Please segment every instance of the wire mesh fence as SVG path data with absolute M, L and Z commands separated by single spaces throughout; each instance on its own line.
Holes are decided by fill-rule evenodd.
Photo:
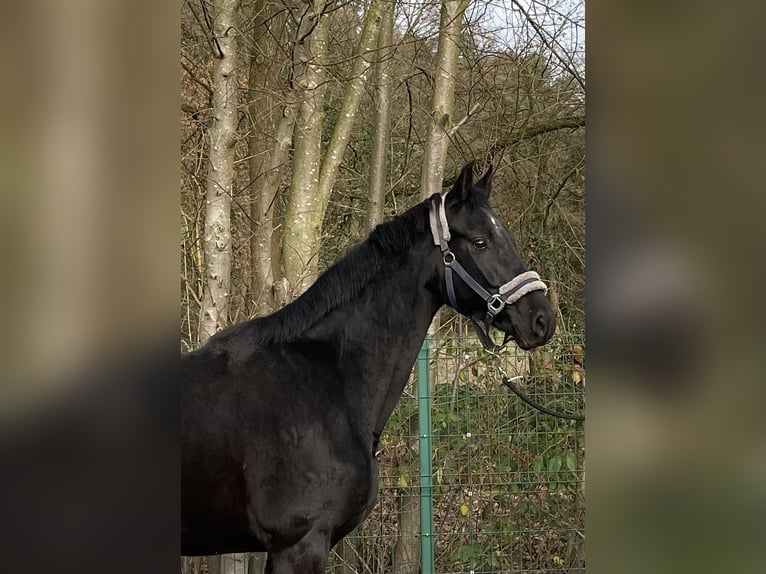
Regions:
M 426 574 L 431 567 L 420 553 L 421 536 L 432 535 L 435 550 L 434 573 L 470 572 L 476 574 L 493 572 L 568 573 L 584 572 L 584 435 L 582 422 L 557 419 L 538 412 L 519 400 L 505 385 L 494 358 L 472 337 L 447 336 L 432 344 L 430 360 L 434 532 L 421 532 L 418 451 L 418 405 L 415 381 L 406 390 L 381 439 L 379 455 L 380 483 L 378 502 L 370 517 L 334 551 L 330 569 L 335 574 L 392 572 Z M 543 348 L 528 353 L 511 346 L 501 353 L 502 368 L 531 398 L 544 405 L 568 412 L 583 412 L 585 363 L 582 334 L 559 334 Z

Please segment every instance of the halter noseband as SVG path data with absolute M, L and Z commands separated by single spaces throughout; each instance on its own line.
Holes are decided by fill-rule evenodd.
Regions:
M 484 300 L 487 305 L 483 330 L 477 321 L 471 317 L 472 322 L 483 345 L 488 349 L 497 349 L 505 346 L 511 338 L 511 334 L 506 334 L 503 343 L 499 347 L 493 343 L 489 335 L 489 330 L 494 317 L 508 305 L 512 304 L 528 293 L 537 290 L 541 290 L 547 294 L 547 287 L 535 271 L 525 271 L 499 287 L 496 293 L 490 293 L 475 280 L 456 259 L 455 255 L 449 248 L 448 241 L 452 239 L 446 217 L 444 197 L 439 194 L 432 198 L 429 209 L 429 221 L 434 244 L 440 248 L 445 268 L 445 281 L 450 306 L 459 313 L 454 287 L 453 272 L 457 274 L 470 288 Z

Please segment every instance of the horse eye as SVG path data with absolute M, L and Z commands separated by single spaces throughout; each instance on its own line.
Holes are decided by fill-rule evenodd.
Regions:
M 473 246 L 477 249 L 485 249 L 487 246 L 486 241 L 483 239 L 477 239 L 473 241 Z

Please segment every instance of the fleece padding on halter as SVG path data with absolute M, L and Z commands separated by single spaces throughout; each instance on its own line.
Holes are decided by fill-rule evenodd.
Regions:
M 527 271 L 517 276 L 510 281 L 499 287 L 498 291 L 500 295 L 507 304 L 512 304 L 528 293 L 537 290 L 542 290 L 547 294 L 547 285 L 541 280 L 539 275 L 533 271 Z
M 429 211 L 429 219 L 434 245 L 440 246 L 443 238 L 444 243 L 452 239 L 446 217 L 446 212 L 444 207 L 445 201 L 445 196 L 440 196 L 439 207 L 435 210 L 434 208 L 433 202 Z

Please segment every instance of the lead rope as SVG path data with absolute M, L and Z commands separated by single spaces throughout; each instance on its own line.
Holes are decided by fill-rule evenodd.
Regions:
M 489 350 L 490 354 L 494 357 L 497 368 L 501 374 L 502 378 L 502 383 L 506 386 L 526 404 L 543 413 L 548 415 L 567 420 L 584 421 L 586 415 L 565 412 L 554 409 L 538 403 L 518 387 L 514 381 L 525 378 L 522 376 L 510 377 L 502 367 L 500 357 L 496 352 Z

